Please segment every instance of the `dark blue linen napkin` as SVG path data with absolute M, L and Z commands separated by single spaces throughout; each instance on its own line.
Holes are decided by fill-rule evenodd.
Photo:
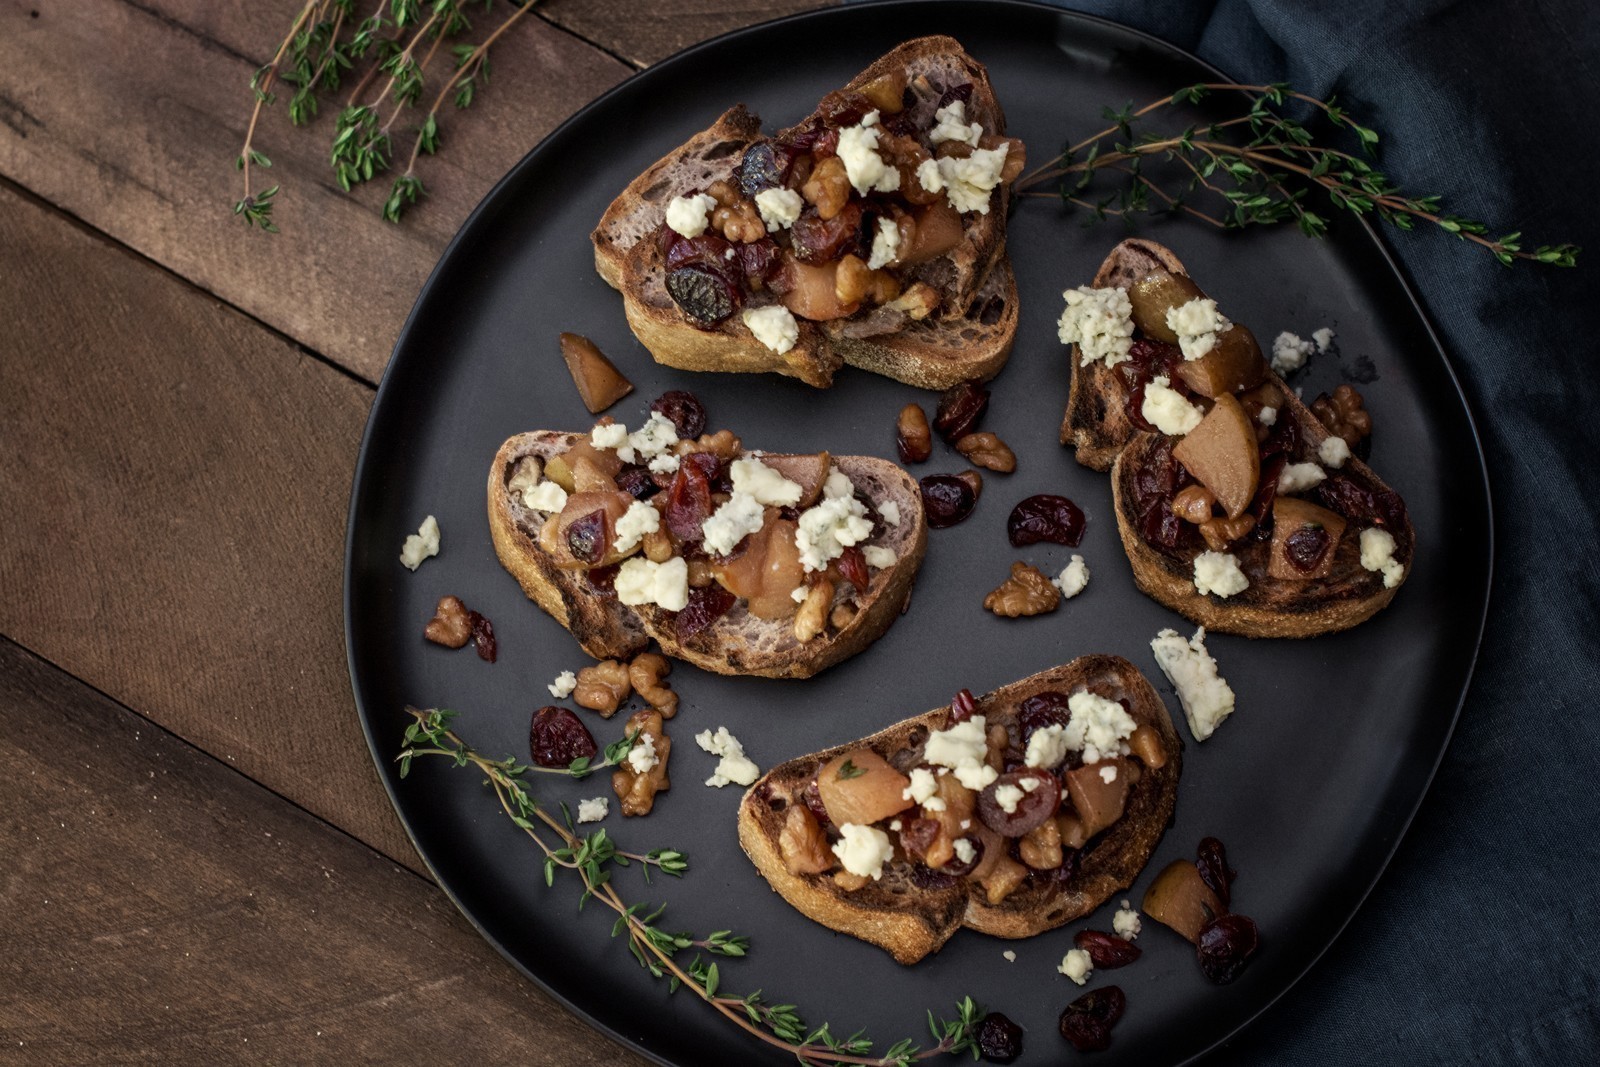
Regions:
M 1207 1061 L 1232 1064 L 1600 1064 L 1600 704 L 1590 704 L 1600 687 L 1600 454 L 1600 217 L 1590 185 L 1600 178 L 1600 11 L 1583 0 L 1387 0 L 1196 0 L 1054 0 L 1064 6 L 1139 28 L 1197 54 L 1236 79 L 1257 83 L 1284 81 L 1321 98 L 1333 94 L 1382 134 L 1381 169 L 1413 194 L 1440 193 L 1457 213 L 1527 233 L 1528 245 L 1571 241 L 1587 248 L 1577 269 L 1499 265 L 1488 253 L 1428 227 L 1411 234 L 1383 231 L 1444 341 L 1477 419 L 1491 473 L 1497 550 L 1491 613 L 1468 701 L 1432 789 L 1385 877 L 1326 958 L 1274 1008 Z

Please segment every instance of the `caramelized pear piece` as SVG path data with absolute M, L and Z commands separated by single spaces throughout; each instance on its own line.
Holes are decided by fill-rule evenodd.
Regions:
M 1167 312 L 1194 299 L 1205 298 L 1206 294 L 1186 275 L 1157 270 L 1150 273 L 1130 287 L 1128 291 L 1134 325 L 1139 332 L 1148 338 L 1172 344 L 1178 343 L 1178 336 L 1168 326 L 1166 320 Z
M 820 453 L 800 454 L 765 454 L 759 457 L 761 462 L 801 486 L 801 496 L 795 507 L 802 509 L 812 506 L 820 496 L 831 466 L 831 455 L 825 451 Z
M 1087 764 L 1065 773 L 1063 777 L 1066 790 L 1082 825 L 1081 834 L 1086 840 L 1115 823 L 1123 814 L 1130 782 L 1122 760 L 1112 759 L 1093 764 Z M 1112 782 L 1105 782 L 1100 770 L 1107 767 L 1117 770 Z
M 593 414 L 603 411 L 634 390 L 632 383 L 622 375 L 592 341 L 578 334 L 562 332 L 559 339 L 563 358 L 586 408 Z
M 1129 739 L 1129 744 L 1134 756 L 1151 770 L 1158 770 L 1167 764 L 1167 756 L 1159 733 L 1152 727 L 1145 725 L 1139 725 Z
M 919 209 L 914 218 L 915 224 L 911 240 L 899 249 L 896 265 L 905 268 L 929 261 L 957 246 L 964 236 L 964 224 L 959 213 L 942 198 Z
M 1197 943 L 1201 927 L 1216 917 L 1227 913 L 1227 909 L 1201 878 L 1198 868 L 1188 860 L 1177 860 L 1167 866 L 1155 879 L 1145 893 L 1141 907 L 1146 914 L 1174 930 L 1191 943 Z
M 616 523 L 635 500 L 624 491 L 572 493 L 554 523 L 556 534 L 551 540 L 551 552 L 558 567 L 570 570 L 583 570 L 606 566 L 620 561 L 625 556 L 614 549 Z
M 711 564 L 711 574 L 728 592 L 748 600 L 748 609 L 753 616 L 766 620 L 786 619 L 794 615 L 799 606 L 791 596 L 793 590 L 806 582 L 795 538 L 796 525 L 793 521 L 777 518 L 776 509 L 768 508 L 762 528 L 747 537 L 744 550 L 726 561 L 716 561 Z
M 788 265 L 793 288 L 781 298 L 784 305 L 797 317 L 814 321 L 829 321 L 850 315 L 860 307 L 859 302 L 847 304 L 839 302 L 836 285 L 838 260 L 816 265 L 791 258 Z
M 886 115 L 898 114 L 904 107 L 904 94 L 908 81 L 907 72 L 902 68 L 887 72 L 864 85 L 859 91 L 878 110 Z
M 1276 579 L 1303 580 L 1326 577 L 1331 571 L 1339 542 L 1347 525 L 1346 520 L 1334 512 L 1305 500 L 1278 495 L 1273 504 L 1274 527 L 1268 569 L 1269 576 Z
M 1257 491 L 1260 474 L 1260 461 L 1253 424 L 1241 405 L 1230 393 L 1217 396 L 1211 411 L 1174 448 L 1172 453 L 1216 498 L 1230 518 L 1237 518 L 1248 508 Z
M 567 451 L 548 460 L 545 465 L 545 477 L 557 483 L 568 493 L 582 491 L 576 486 L 575 469 L 582 462 L 587 462 L 594 469 L 613 479 L 621 471 L 622 461 L 613 450 L 601 450 L 594 447 L 588 438 L 579 438 Z
M 910 780 L 897 771 L 873 750 L 863 747 L 850 750 L 825 764 L 817 774 L 819 795 L 830 819 L 838 826 L 846 824 L 869 825 L 909 809 L 915 803 L 903 796 Z
M 1212 350 L 1198 359 L 1181 361 L 1175 368 L 1175 374 L 1196 393 L 1207 398 L 1214 398 L 1226 393 L 1237 393 L 1256 386 L 1267 378 L 1268 364 L 1253 334 L 1245 326 L 1234 324 L 1227 330 L 1220 333 Z

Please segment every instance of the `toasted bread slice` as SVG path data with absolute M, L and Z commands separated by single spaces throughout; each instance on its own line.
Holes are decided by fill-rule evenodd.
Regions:
M 977 710 L 990 725 L 1003 724 L 1018 741 L 1017 710 L 1024 699 L 1047 690 L 1068 694 L 1083 688 L 1124 703 L 1136 722 L 1156 729 L 1168 759 L 1160 769 L 1146 769 L 1130 789 L 1122 818 L 1079 850 L 1072 875 L 1062 880 L 1053 872 L 1034 872 L 1000 904 L 990 905 L 979 882 L 935 873 L 908 860 L 898 848 L 880 878 L 855 891 L 841 890 L 829 873 L 797 875 L 788 871 L 780 851 L 779 838 L 790 804 L 804 804 L 803 794 L 821 767 L 834 757 L 865 744 L 902 772 L 920 762 L 930 732 L 949 726 L 950 707 L 940 707 L 901 722 L 862 740 L 792 760 L 773 768 L 752 786 L 741 803 L 738 824 L 740 844 L 772 888 L 799 911 L 823 925 L 882 947 L 902 964 L 911 964 L 938 950 L 961 926 L 1007 939 L 1030 937 L 1080 918 L 1134 882 L 1172 819 L 1181 767 L 1181 742 L 1162 700 L 1138 670 L 1121 657 L 1092 654 L 1010 684 L 977 699 Z
M 627 659 L 645 650 L 653 639 L 664 653 L 715 673 L 783 678 L 806 678 L 862 651 L 886 631 L 905 606 L 926 549 L 926 528 L 918 483 L 889 461 L 871 457 L 835 456 L 833 462 L 875 506 L 892 500 L 899 508 L 899 525 L 880 522 L 869 543 L 895 551 L 895 565 L 872 573 L 870 588 L 857 598 L 857 613 L 847 624 L 802 642 L 795 636 L 792 620 L 768 621 L 751 616 L 742 600 L 702 632 L 680 640 L 675 615 L 654 605 L 622 605 L 613 592 L 594 587 L 586 572 L 561 569 L 538 545 L 546 514 L 528 509 L 506 486 L 521 459 L 531 455 L 547 461 L 587 435 L 540 430 L 516 435 L 505 442 L 495 456 L 488 478 L 488 515 L 493 542 L 501 562 L 531 599 L 575 635 L 585 652 L 598 659 Z
M 1004 364 L 1015 338 L 1017 290 L 1003 251 L 1009 187 L 999 187 L 986 214 L 967 213 L 963 241 L 952 251 L 914 269 L 909 280 L 926 281 L 943 295 L 939 310 L 918 321 L 888 307 L 860 311 L 849 318 L 827 322 L 799 321 L 799 341 L 782 355 L 760 343 L 736 314 L 711 330 L 690 324 L 666 290 L 663 255 L 654 238 L 672 198 L 698 191 L 732 176 L 746 147 L 761 138 L 760 119 L 739 105 L 641 173 L 610 205 L 592 234 L 597 273 L 622 294 L 630 327 L 659 363 L 691 371 L 776 372 L 824 388 L 839 367 L 847 363 L 924 388 L 942 389 L 968 378 L 991 378 Z M 879 59 L 843 88 L 855 91 L 887 71 L 911 70 L 916 99 L 910 111 L 919 124 L 930 122 L 944 89 L 967 82 L 973 86 L 966 117 L 993 134 L 1004 134 L 1005 119 L 984 68 L 950 37 L 934 36 L 906 42 Z M 747 306 L 773 302 L 771 295 L 762 294 Z
M 1061 432 L 1062 443 L 1075 445 L 1079 462 L 1096 470 L 1110 469 L 1119 531 L 1139 588 L 1154 599 L 1208 630 L 1254 637 L 1311 637 L 1356 626 L 1389 604 L 1411 568 L 1417 537 L 1401 503 L 1397 520 L 1382 524 L 1395 540 L 1394 558 L 1405 568 L 1397 582 L 1388 585 L 1383 574 L 1363 567 L 1358 534 L 1375 521 L 1353 517 L 1326 576 L 1304 580 L 1276 580 L 1267 574 L 1269 542 L 1248 538 L 1229 548 L 1250 581 L 1247 588 L 1224 599 L 1199 592 L 1194 581 L 1194 560 L 1206 548 L 1202 543 L 1170 554 L 1150 545 L 1141 534 L 1134 504 L 1134 480 L 1163 440 L 1162 435 L 1139 430 L 1126 415 L 1128 388 L 1121 374 L 1099 362 L 1082 367 L 1074 345 L 1070 396 Z M 1094 277 L 1094 287 L 1128 287 L 1155 270 L 1186 274 L 1175 253 L 1149 240 L 1128 239 L 1115 246 Z M 1316 460 L 1322 443 L 1334 436 L 1276 372 L 1266 376 L 1281 397 L 1276 424 L 1293 427 L 1296 460 Z M 1372 495 L 1400 499 L 1367 464 L 1352 455 L 1334 474 Z M 1317 502 L 1323 490 L 1317 487 L 1306 495 Z

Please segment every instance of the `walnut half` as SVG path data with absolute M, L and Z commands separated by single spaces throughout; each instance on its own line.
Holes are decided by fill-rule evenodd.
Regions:
M 581 706 L 599 712 L 603 717 L 610 718 L 633 691 L 628 667 L 616 660 L 607 660 L 579 671 L 573 697 L 574 702 Z
M 1060 593 L 1045 575 L 1033 566 L 1019 561 L 1012 564 L 1010 578 L 986 597 L 982 606 L 998 615 L 1008 617 L 1031 616 L 1054 611 L 1059 605 Z
M 1349 447 L 1353 449 L 1372 432 L 1372 422 L 1370 414 L 1364 410 L 1364 402 L 1358 391 L 1347 384 L 1340 384 L 1331 396 L 1320 394 L 1311 405 L 1312 412 L 1332 434 L 1342 438 Z

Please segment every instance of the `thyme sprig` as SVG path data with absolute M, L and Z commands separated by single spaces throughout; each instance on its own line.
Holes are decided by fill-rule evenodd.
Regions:
M 809 1029 L 793 1004 L 771 1003 L 760 990 L 743 995 L 725 991 L 716 957 L 739 958 L 749 954 L 750 939 L 725 929 L 702 936 L 668 930 L 660 924 L 666 905 L 627 904 L 611 881 L 611 867 L 639 863 L 648 881 L 650 868 L 679 877 L 688 870 L 687 857 L 674 849 L 659 849 L 643 854 L 620 851 L 603 828 L 588 835 L 578 834 L 564 805 L 559 817 L 542 806 L 528 791 L 523 776 L 530 768 L 513 759 L 493 760 L 475 751 L 450 727 L 456 716 L 449 710 L 406 708 L 412 718 L 399 759 L 401 776 L 405 778 L 415 757 L 448 757 L 456 767 L 472 767 L 482 772 L 505 813 L 543 853 L 545 882 L 553 887 L 557 871 L 574 871 L 583 885 L 579 908 L 594 899 L 617 914 L 611 936 L 627 936 L 630 953 L 653 978 L 666 978 L 669 994 L 686 987 L 727 1021 L 767 1044 L 787 1051 L 801 1064 L 816 1067 L 846 1064 L 867 1067 L 902 1067 L 947 1054 L 978 1053 L 976 1031 L 983 1011 L 969 996 L 958 1002 L 953 1020 L 927 1013 L 932 1042 L 924 1047 L 908 1037 L 876 1053 L 873 1042 L 859 1031 L 840 1039 L 827 1023 Z M 555 835 L 556 844 L 546 838 L 540 828 Z M 694 952 L 692 959 L 680 961 L 680 954 Z
M 401 777 L 405 777 L 413 758 L 420 755 L 449 755 L 460 759 L 460 748 L 452 741 L 448 725 L 456 716 L 456 712 L 445 709 L 429 709 L 425 712 L 408 707 L 416 720 L 406 730 L 407 747 L 398 755 Z M 598 771 L 618 765 L 625 759 L 639 736 L 639 729 L 634 729 L 602 749 L 602 762 L 594 763 L 592 757 L 577 757 L 564 767 L 548 767 L 523 763 L 512 757 L 490 763 L 510 779 L 518 779 L 526 772 L 557 774 L 581 780 Z M 417 744 L 432 744 L 435 748 L 417 748 Z
M 420 108 L 428 85 L 427 69 L 447 41 L 471 30 L 466 0 L 377 0 L 368 15 L 357 19 L 354 0 L 306 0 L 270 61 L 253 73 L 250 83 L 254 106 L 236 166 L 243 174 L 243 196 L 234 203 L 234 214 L 266 232 L 279 232 L 271 214 L 280 186 L 256 190 L 253 170 L 271 167 L 271 160 L 255 146 L 261 113 L 279 99 L 274 87 L 280 82 L 295 87 L 286 106 L 292 126 L 305 125 L 319 114 L 320 98 L 338 91 L 346 74 L 370 56 L 368 68 L 345 99 L 335 121 L 328 159 L 337 183 L 347 192 L 391 169 L 398 126 Z M 490 76 L 489 49 L 533 9 L 538 0 L 508 0 L 513 9 L 479 44 L 457 43 L 449 48 L 455 62 L 411 134 L 409 124 L 402 128 L 412 142 L 403 172 L 395 178 L 380 211 L 387 220 L 399 222 L 406 208 L 427 195 L 423 180 L 416 172 L 419 157 L 436 153 L 440 145 L 440 111 L 448 99 L 460 110 L 470 106 Z M 484 0 L 484 11 L 492 10 L 494 0 Z
M 1418 220 L 1485 248 L 1507 267 L 1519 259 L 1559 266 L 1574 267 L 1580 248 L 1569 243 L 1525 249 L 1520 231 L 1491 236 L 1486 223 L 1443 210 L 1441 196 L 1409 196 L 1371 163 L 1381 138 L 1331 98 L 1325 101 L 1290 88 L 1287 84 L 1251 85 L 1200 82 L 1138 108 L 1106 109 L 1104 115 L 1111 125 L 1068 147 L 1058 156 L 1019 180 L 1015 188 L 1024 195 L 1054 197 L 1092 212 L 1094 220 L 1161 211 L 1182 212 L 1224 229 L 1294 221 L 1307 236 L 1322 237 L 1329 219 L 1308 203 L 1308 193 L 1317 192 L 1336 210 L 1375 216 L 1399 229 L 1412 230 Z M 1145 130 L 1151 115 L 1184 105 L 1195 105 L 1215 93 L 1239 93 L 1250 103 L 1247 112 L 1227 119 L 1191 123 L 1177 130 Z M 1297 106 L 1351 136 L 1358 153 L 1316 144 L 1310 127 L 1286 113 Z M 1119 175 L 1118 187 L 1093 199 L 1089 194 L 1096 176 L 1104 173 Z M 1199 209 L 1190 201 L 1207 197 L 1222 201 L 1220 215 Z M 1159 160 L 1173 165 L 1153 176 L 1145 164 Z M 1051 181 L 1057 184 L 1055 192 L 1028 192 Z

